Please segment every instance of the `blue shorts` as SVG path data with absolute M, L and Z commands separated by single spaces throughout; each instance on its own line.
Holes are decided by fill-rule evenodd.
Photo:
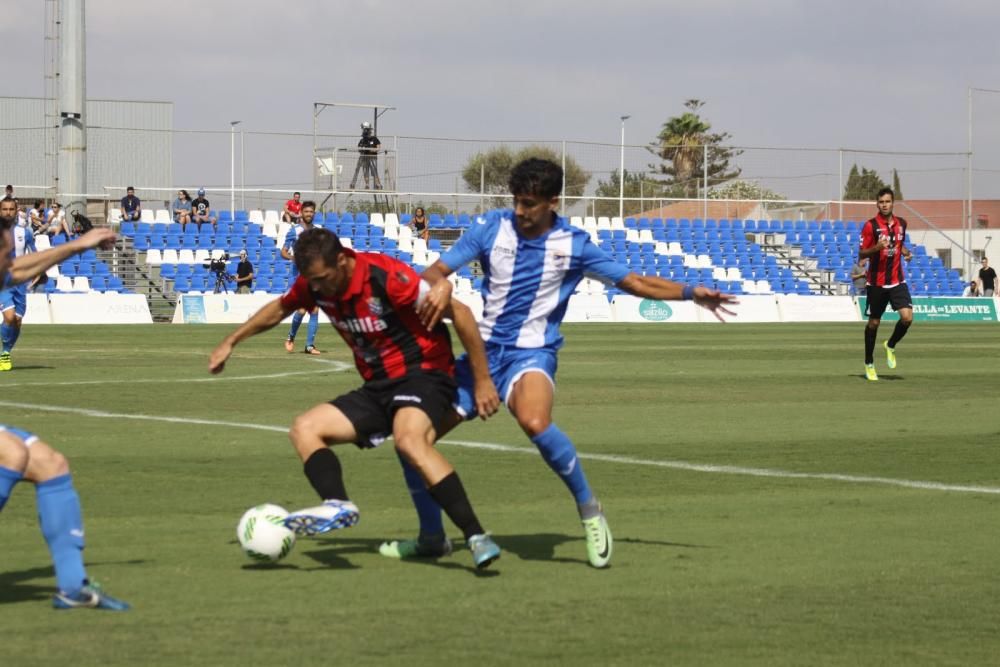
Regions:
M 27 296 L 26 288 L 19 286 L 15 286 L 0 291 L 0 312 L 4 312 L 12 308 L 14 309 L 15 313 L 18 317 L 23 318 L 26 312 L 27 302 L 26 296 Z
M 36 435 L 27 431 L 9 426 L 0 424 L 0 433 L 5 432 L 11 434 L 19 439 L 28 447 L 40 438 Z
M 522 349 L 511 347 L 487 345 L 487 352 L 490 374 L 499 394 L 506 406 L 509 402 L 510 395 L 516 383 L 525 373 L 535 371 L 543 373 L 554 386 L 558 362 L 556 350 L 547 348 Z M 455 409 L 467 420 L 475 418 L 474 383 L 467 353 L 456 359 L 455 376 L 458 386 L 458 395 Z

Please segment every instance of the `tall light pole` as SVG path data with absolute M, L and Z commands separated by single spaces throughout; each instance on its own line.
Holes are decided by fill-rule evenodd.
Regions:
M 965 241 L 967 228 L 966 265 L 968 272 L 965 278 L 969 279 L 973 270 L 972 242 L 973 234 L 973 117 L 973 92 L 993 93 L 1000 94 L 1000 90 L 994 89 L 978 88 L 969 86 L 967 102 L 968 108 L 968 132 L 967 175 L 967 217 L 963 231 L 963 241 Z
M 619 173 L 620 181 L 619 212 L 619 218 L 624 220 L 624 185 L 625 181 L 624 170 L 625 131 L 625 121 L 629 119 L 631 115 L 624 115 L 620 117 L 621 121 L 620 165 L 620 169 Z
M 242 121 L 239 120 L 230 122 L 231 128 L 231 177 L 230 218 L 235 219 L 235 134 L 236 126 L 242 123 Z

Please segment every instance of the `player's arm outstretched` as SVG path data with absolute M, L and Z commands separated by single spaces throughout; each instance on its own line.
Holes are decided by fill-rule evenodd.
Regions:
M 259 310 L 246 322 L 225 338 L 211 353 L 208 366 L 210 373 L 217 374 L 223 371 L 225 364 L 237 344 L 246 339 L 270 329 L 277 325 L 295 309 L 285 307 L 282 303 L 282 299 L 278 298 L 268 303 Z
M 447 278 L 454 270 L 439 259 L 434 264 L 426 268 L 420 277 L 431 286 L 430 291 L 418 306 L 418 314 L 421 320 L 428 329 L 432 329 L 444 316 L 447 308 L 451 301 L 453 286 Z
M 500 399 L 490 374 L 484 345 L 471 309 L 459 301 L 453 300 L 445 310 L 445 315 L 452 319 L 455 330 L 467 353 L 474 381 L 474 397 L 478 415 L 484 420 L 496 413 L 500 405 Z
M 658 277 L 630 273 L 617 284 L 618 288 L 633 295 L 645 298 L 660 300 L 682 300 L 693 299 L 695 303 L 713 312 L 717 319 L 725 321 L 720 312 L 735 317 L 736 313 L 726 308 L 725 305 L 734 305 L 739 302 L 734 296 L 701 286 L 688 286 Z
M 48 269 L 73 256 L 89 249 L 100 247 L 105 249 L 113 244 L 116 237 L 114 231 L 108 228 L 95 228 L 67 243 L 39 252 L 35 252 L 23 255 L 13 260 L 9 274 L 12 285 L 26 282 L 43 273 Z

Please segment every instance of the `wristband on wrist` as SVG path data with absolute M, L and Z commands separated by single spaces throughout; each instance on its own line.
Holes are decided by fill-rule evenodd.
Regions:
M 692 300 L 694 297 L 694 286 L 690 285 L 685 285 L 682 292 L 682 296 L 683 300 Z

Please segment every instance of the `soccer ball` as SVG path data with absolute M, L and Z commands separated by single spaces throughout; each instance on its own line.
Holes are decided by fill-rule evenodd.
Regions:
M 237 537 L 245 553 L 251 558 L 259 562 L 276 563 L 290 553 L 295 543 L 295 533 L 284 526 L 283 521 L 288 514 L 287 510 L 274 504 L 262 504 L 245 511 L 237 526 Z

